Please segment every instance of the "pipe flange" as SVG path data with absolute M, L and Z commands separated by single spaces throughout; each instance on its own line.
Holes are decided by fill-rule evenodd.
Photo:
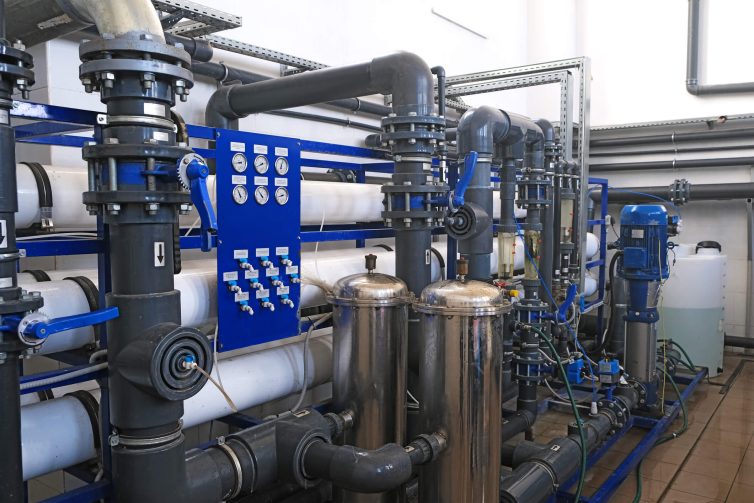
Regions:
M 638 401 L 637 406 L 642 407 L 646 405 L 647 391 L 645 385 L 638 381 L 634 380 L 629 380 L 628 385 L 634 389 L 638 396 Z
M 153 203 L 178 205 L 191 203 L 189 192 L 177 191 L 97 191 L 93 192 L 86 192 L 82 195 L 84 204 L 102 204 Z
M 630 416 L 622 405 L 613 400 L 602 399 L 597 402 L 598 411 L 605 409 L 610 412 L 611 416 L 614 417 L 614 421 L 613 425 L 616 430 L 622 429 L 627 423 L 630 418 Z
M 677 179 L 669 185 L 669 197 L 670 201 L 677 205 L 682 205 L 688 202 L 691 197 L 691 183 L 685 179 Z
M 194 151 L 192 149 L 185 147 L 174 146 L 166 144 L 148 144 L 98 144 L 85 146 L 82 150 L 82 156 L 85 160 L 94 159 L 118 158 L 135 159 L 153 158 L 174 161 Z

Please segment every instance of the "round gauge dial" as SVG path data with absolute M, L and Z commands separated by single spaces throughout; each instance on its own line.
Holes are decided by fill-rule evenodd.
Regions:
M 275 199 L 278 204 L 284 205 L 288 202 L 289 198 L 289 193 L 286 187 L 278 187 L 275 191 Z
M 268 171 L 269 167 L 269 162 L 266 156 L 262 155 L 258 155 L 254 161 L 254 167 L 256 171 L 260 174 L 264 174 Z
M 289 164 L 287 159 L 283 157 L 278 157 L 275 161 L 274 167 L 278 175 L 282 176 L 287 174 L 289 170 Z
M 266 204 L 269 200 L 269 195 L 270 197 L 269 191 L 266 187 L 262 186 L 258 186 L 255 190 L 254 195 L 255 199 L 258 204 L 262 205 Z
M 242 185 L 236 185 L 233 189 L 232 196 L 234 201 L 238 204 L 244 204 L 248 199 L 248 191 L 246 187 Z
M 242 153 L 235 153 L 232 158 L 232 165 L 235 171 L 239 173 L 245 172 L 248 166 L 248 162 L 246 156 Z

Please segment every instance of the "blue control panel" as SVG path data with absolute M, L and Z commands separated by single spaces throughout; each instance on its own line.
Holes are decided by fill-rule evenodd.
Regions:
M 218 351 L 227 351 L 297 335 L 299 327 L 300 272 L 300 143 L 295 139 L 218 129 L 216 144 L 216 192 L 218 229 L 217 242 L 218 304 L 219 329 Z

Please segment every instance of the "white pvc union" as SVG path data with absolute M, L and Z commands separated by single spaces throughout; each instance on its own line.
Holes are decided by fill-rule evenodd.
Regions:
M 722 369 L 723 363 L 724 333 L 724 310 L 727 257 L 714 248 L 700 248 L 697 252 L 695 245 L 682 244 L 675 248 L 676 257 L 675 265 L 671 265 L 669 278 L 662 289 L 662 296 L 658 305 L 660 320 L 658 324 L 658 333 L 660 338 L 671 338 L 682 346 L 689 354 L 694 364 L 707 367 L 711 376 L 717 376 Z

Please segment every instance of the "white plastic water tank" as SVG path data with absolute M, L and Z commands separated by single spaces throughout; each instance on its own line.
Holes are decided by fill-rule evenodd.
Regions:
M 682 244 L 675 248 L 675 265 L 671 261 L 670 276 L 663 288 L 659 305 L 660 319 L 658 326 L 658 338 L 671 338 L 684 347 L 695 365 L 708 367 L 710 376 L 715 376 L 722 372 L 724 339 L 724 311 L 727 257 L 721 253 L 721 245 L 712 241 L 703 241 L 696 245 Z M 672 252 L 669 259 L 673 260 Z

